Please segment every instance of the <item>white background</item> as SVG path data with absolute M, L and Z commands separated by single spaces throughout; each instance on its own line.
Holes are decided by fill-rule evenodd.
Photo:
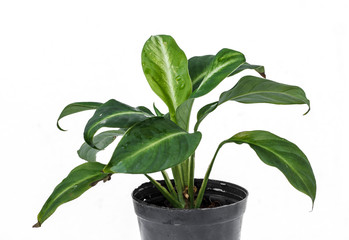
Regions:
M 313 167 L 319 187 L 314 209 L 311 213 L 311 200 L 305 195 L 293 189 L 280 172 L 263 164 L 248 146 L 226 145 L 220 152 L 212 173 L 212 178 L 238 183 L 248 189 L 250 194 L 242 231 L 242 239 L 249 240 L 266 239 L 270 240 L 349 239 L 349 211 L 348 200 L 349 166 L 347 154 L 348 142 L 348 108 L 349 4 L 347 0 L 239 1 L 58 1 L 3 1 L 0 4 L 0 96 L 1 107 L 0 128 L 1 163 L 0 186 L 0 239 L 8 240 L 17 239 L 53 240 L 58 239 L 139 239 L 138 227 L 130 196 L 132 189 L 146 180 L 144 176 L 114 175 L 110 182 L 96 186 L 76 200 L 62 206 L 38 229 L 31 228 L 41 207 L 55 186 L 76 166 L 82 163 L 75 152 L 81 144 L 84 125 L 93 112 L 87 112 L 64 118 L 60 124 L 70 131 L 60 132 L 55 125 L 60 111 L 69 103 L 79 101 L 106 101 L 113 98 L 133 106 L 144 105 L 150 107 L 154 101 L 164 113 L 165 107 L 147 84 L 140 63 L 140 54 L 144 43 L 152 34 L 171 34 L 189 58 L 198 55 L 215 54 L 222 48 L 230 48 L 243 52 L 249 63 L 265 65 L 268 79 L 302 87 L 311 101 L 312 109 L 305 117 L 306 105 L 280 106 L 261 104 L 249 105 L 230 102 L 222 106 L 208 117 L 201 125 L 203 139 L 197 154 L 197 177 L 202 177 L 218 143 L 242 130 L 268 130 L 297 144 L 307 155 Z M 223 82 L 215 91 L 197 101 L 194 110 L 218 98 L 219 93 L 232 87 L 242 74 Z M 100 162 L 108 162 L 112 150 L 98 154 Z

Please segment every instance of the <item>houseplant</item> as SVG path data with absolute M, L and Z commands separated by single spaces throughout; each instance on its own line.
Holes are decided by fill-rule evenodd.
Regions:
M 63 117 L 86 110 L 95 110 L 94 114 L 86 124 L 84 132 L 84 143 L 78 151 L 79 156 L 87 162 L 73 169 L 68 175 L 54 190 L 40 211 L 37 222 L 33 227 L 39 227 L 62 204 L 78 197 L 87 190 L 101 181 L 111 180 L 111 175 L 117 173 L 144 174 L 150 181 L 158 197 L 161 192 L 161 201 L 166 200 L 167 208 L 159 207 L 161 211 L 166 208 L 177 214 L 191 213 L 205 204 L 210 205 L 215 204 L 205 194 L 208 185 L 217 183 L 208 179 L 220 148 L 227 143 L 248 144 L 263 162 L 280 170 L 295 188 L 309 196 L 314 204 L 316 192 L 316 182 L 311 166 L 303 152 L 294 144 L 267 131 L 246 131 L 238 133 L 220 143 L 214 155 L 203 180 L 194 180 L 195 151 L 200 142 L 202 135 L 198 130 L 201 122 L 220 105 L 228 101 L 236 101 L 242 103 L 305 104 L 310 108 L 310 104 L 302 88 L 279 83 L 265 79 L 264 66 L 248 64 L 242 53 L 228 49 L 223 49 L 216 54 L 197 57 L 187 60 L 186 56 L 171 36 L 159 35 L 150 37 L 145 44 L 142 51 L 142 67 L 147 80 L 151 88 L 167 105 L 169 112 L 163 115 L 154 105 L 154 113 L 145 107 L 132 107 L 113 99 L 105 103 L 89 102 L 79 102 L 70 104 L 63 109 L 57 121 L 58 128 L 63 130 L 58 123 Z M 188 133 L 191 110 L 195 99 L 207 94 L 226 78 L 247 69 L 253 69 L 263 77 L 244 76 L 229 90 L 222 93 L 217 101 L 204 106 L 198 111 L 196 124 L 192 133 Z M 106 148 L 117 136 L 122 136 L 112 155 L 110 162 L 106 165 L 96 162 L 96 153 Z M 144 196 L 136 197 L 139 192 L 149 188 L 149 184 L 136 190 L 133 195 L 137 214 L 143 214 L 145 210 L 137 205 L 142 203 Z M 241 201 L 245 204 L 247 193 L 243 188 L 222 182 L 219 186 L 228 186 L 242 193 Z M 161 183 L 147 174 L 160 171 L 164 179 Z M 165 239 L 164 237 L 144 236 L 143 239 Z M 114 130 L 104 131 L 98 134 L 96 133 L 105 126 Z M 173 177 L 172 182 L 166 170 L 171 169 Z M 148 231 L 141 226 L 141 231 Z M 238 202 L 229 205 L 240 205 Z M 234 239 L 228 237 L 218 239 Z

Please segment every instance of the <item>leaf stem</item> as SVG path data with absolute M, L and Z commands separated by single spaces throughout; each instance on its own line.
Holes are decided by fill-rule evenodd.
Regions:
M 190 158 L 188 162 L 189 168 L 189 172 L 188 181 L 189 183 L 188 188 L 188 192 L 190 200 L 190 208 L 194 208 L 194 179 L 195 161 L 195 151 Z
M 219 150 L 226 142 L 224 141 L 220 143 L 208 168 L 204 178 L 198 194 L 195 205 L 195 208 L 199 208 L 201 205 L 206 188 L 208 182 L 209 176 L 210 174 L 214 163 Z
M 189 184 L 189 159 L 185 160 L 182 164 L 181 162 L 181 168 L 183 176 L 183 186 L 184 188 L 188 186 Z
M 174 207 L 179 208 L 184 208 L 185 205 L 181 203 L 171 195 L 165 187 L 164 187 L 158 182 L 148 175 L 146 173 L 145 175 L 153 184 L 161 193 Z
M 180 170 L 181 170 L 180 166 L 179 165 L 172 167 L 172 171 L 174 179 L 177 192 L 179 202 L 185 205 L 185 201 L 183 195 L 183 184 L 182 180 L 183 178 Z
M 177 194 L 174 188 L 168 175 L 166 171 L 164 170 L 165 171 L 161 171 L 163 177 L 167 186 L 167 187 L 174 198 L 178 197 L 177 196 Z

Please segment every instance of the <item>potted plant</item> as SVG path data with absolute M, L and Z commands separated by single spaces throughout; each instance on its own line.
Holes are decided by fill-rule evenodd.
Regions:
M 68 175 L 54 190 L 40 211 L 37 222 L 33 227 L 39 227 L 60 205 L 78 197 L 99 182 L 110 180 L 112 174 L 122 173 L 135 174 L 143 174 L 151 181 L 135 189 L 132 195 L 136 212 L 139 218 L 140 231 L 143 240 L 172 239 L 239 239 L 242 216 L 244 212 L 248 193 L 245 189 L 234 184 L 208 179 L 220 148 L 228 143 L 248 144 L 263 162 L 280 170 L 294 188 L 308 195 L 314 204 L 316 192 L 316 181 L 310 164 L 304 153 L 294 144 L 278 136 L 266 131 L 244 131 L 233 135 L 219 144 L 205 175 L 204 179 L 194 179 L 195 151 L 199 144 L 202 136 L 198 130 L 201 122 L 220 105 L 228 101 L 236 101 L 242 103 L 301 104 L 311 105 L 303 90 L 299 87 L 279 83 L 265 79 L 264 66 L 248 64 L 242 53 L 229 49 L 223 49 L 216 54 L 196 57 L 187 60 L 186 56 L 170 35 L 151 36 L 146 42 L 142 51 L 142 65 L 145 76 L 151 88 L 167 105 L 169 112 L 163 115 L 154 105 L 154 113 L 146 107 L 132 107 L 113 99 L 105 103 L 91 102 L 76 102 L 65 107 L 57 121 L 57 127 L 62 130 L 58 122 L 63 117 L 86 110 L 95 110 L 94 114 L 87 122 L 84 132 L 84 143 L 78 151 L 79 156 L 87 161 L 72 170 Z M 230 89 L 222 93 L 217 101 L 203 106 L 197 113 L 196 123 L 193 131 L 189 134 L 189 121 L 192 107 L 195 99 L 207 94 L 226 78 L 247 69 L 253 69 L 263 77 L 244 76 Z M 105 165 L 96 161 L 97 152 L 106 148 L 119 136 L 122 136 L 111 157 L 109 163 Z M 152 178 L 149 173 L 160 172 L 165 180 L 159 181 Z M 96 133 L 104 127 L 113 129 Z M 173 181 L 166 171 L 172 170 Z

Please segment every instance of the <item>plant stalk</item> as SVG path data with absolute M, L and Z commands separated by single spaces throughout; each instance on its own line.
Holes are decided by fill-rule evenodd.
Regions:
M 194 179 L 195 161 L 195 151 L 190 158 L 188 162 L 189 162 L 189 173 L 188 180 L 189 184 L 188 187 L 188 191 L 190 202 L 190 208 L 194 208 L 194 196 Z
M 180 166 L 178 165 L 173 167 L 172 166 L 172 171 L 174 179 L 177 192 L 179 202 L 185 205 L 185 201 L 183 195 L 183 185 L 182 178 L 183 178 L 180 170 L 181 170 Z
M 180 202 L 171 195 L 166 188 L 165 188 L 158 182 L 148 175 L 146 173 L 145 175 L 152 183 L 161 193 L 174 207 L 179 208 L 184 208 L 185 206 L 186 205 Z
M 220 149 L 226 142 L 224 141 L 221 143 L 220 143 L 208 168 L 204 178 L 198 194 L 195 205 L 195 208 L 200 208 L 203 198 L 207 185 L 209 177 L 210 174 L 215 160 L 218 153 Z
M 168 189 L 174 198 L 178 197 L 177 196 L 177 194 L 168 175 L 166 171 L 164 170 L 165 171 L 161 171 L 162 175 L 164 179 Z

